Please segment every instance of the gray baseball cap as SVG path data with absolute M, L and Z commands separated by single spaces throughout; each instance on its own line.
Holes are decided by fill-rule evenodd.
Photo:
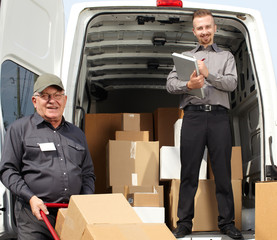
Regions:
M 34 93 L 37 92 L 41 92 L 46 88 L 53 85 L 56 86 L 60 87 L 63 91 L 64 89 L 64 87 L 62 82 L 60 78 L 55 75 L 47 73 L 40 75 L 37 79 L 34 85 Z

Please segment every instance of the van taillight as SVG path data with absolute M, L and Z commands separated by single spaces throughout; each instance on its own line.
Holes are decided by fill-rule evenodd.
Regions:
M 157 7 L 182 7 L 183 5 L 181 0 L 157 0 Z

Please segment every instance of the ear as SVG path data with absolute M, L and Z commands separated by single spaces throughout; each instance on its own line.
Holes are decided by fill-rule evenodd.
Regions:
M 35 108 L 36 108 L 36 100 L 37 100 L 35 96 L 32 96 L 32 102 Z
M 196 36 L 195 31 L 194 27 L 193 29 L 192 27 L 192 31 L 194 35 L 195 36 Z

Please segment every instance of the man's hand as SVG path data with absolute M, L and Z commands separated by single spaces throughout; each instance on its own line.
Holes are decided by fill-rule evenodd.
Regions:
M 49 213 L 47 209 L 47 208 L 44 203 L 41 199 L 34 195 L 34 197 L 33 195 L 29 201 L 31 207 L 32 213 L 38 220 L 43 220 L 41 216 L 40 211 L 41 209 L 47 216 Z
M 200 74 L 201 76 L 201 74 L 206 78 L 208 77 L 209 73 L 208 69 L 205 64 L 203 59 L 203 62 L 202 60 L 198 60 L 197 62 Z
M 198 89 L 203 87 L 205 78 L 201 73 L 198 77 L 195 70 L 191 75 L 190 77 L 190 81 L 187 83 L 187 87 L 190 89 Z

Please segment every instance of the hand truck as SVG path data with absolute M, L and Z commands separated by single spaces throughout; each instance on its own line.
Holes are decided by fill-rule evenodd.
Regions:
M 60 239 L 57 234 L 55 230 L 49 221 L 45 213 L 41 210 L 40 209 L 40 213 L 43 219 L 43 220 L 48 228 L 54 239 L 55 240 L 60 240 Z M 67 208 L 68 206 L 68 204 L 64 203 L 45 203 L 46 207 L 61 208 Z

